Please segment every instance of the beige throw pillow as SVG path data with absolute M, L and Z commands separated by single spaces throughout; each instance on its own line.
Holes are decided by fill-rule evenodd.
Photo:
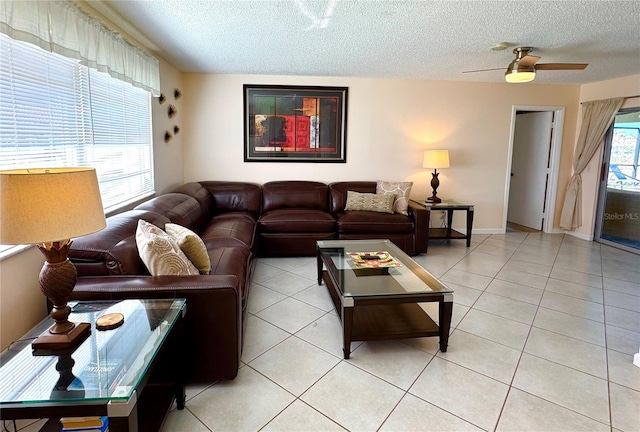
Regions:
M 170 236 L 158 227 L 141 219 L 138 222 L 136 233 L 136 242 L 140 256 L 152 276 L 170 275 L 183 276 L 199 274 L 198 269 L 194 266 L 180 249 L 176 242 L 172 240 Z
M 394 196 L 389 196 L 367 193 L 360 193 L 352 191 L 347 191 L 347 197 L 345 211 L 367 211 L 376 212 L 393 213 L 393 208 Z
M 189 229 L 180 225 L 171 223 L 167 223 L 165 226 L 165 230 L 170 237 L 176 242 L 182 251 L 200 272 L 202 274 L 209 274 L 211 270 L 211 265 L 206 246 L 200 237 L 195 233 Z
M 396 197 L 393 207 L 395 212 L 400 213 L 404 215 L 408 215 L 408 207 L 409 197 L 413 182 L 399 182 L 377 181 L 376 194 L 393 195 Z

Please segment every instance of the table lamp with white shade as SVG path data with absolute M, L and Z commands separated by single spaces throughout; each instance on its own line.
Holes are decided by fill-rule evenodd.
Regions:
M 444 168 L 449 168 L 449 154 L 448 150 L 427 150 L 424 152 L 423 163 L 423 168 L 433 169 L 431 184 L 432 190 L 432 196 L 426 199 L 427 202 L 440 203 L 441 199 L 437 195 L 437 189 L 440 183 L 438 177 L 437 169 Z
M 92 331 L 88 323 L 73 323 L 67 320 L 71 311 L 67 302 L 76 284 L 77 274 L 75 267 L 67 258 L 72 238 L 98 231 L 106 227 L 106 222 L 95 168 L 48 168 L 44 169 L 20 169 L 0 171 L 0 245 L 36 244 L 46 260 L 40 274 L 39 281 L 40 289 L 53 305 L 51 316 L 56 323 L 32 343 L 33 349 L 69 349 L 83 341 Z

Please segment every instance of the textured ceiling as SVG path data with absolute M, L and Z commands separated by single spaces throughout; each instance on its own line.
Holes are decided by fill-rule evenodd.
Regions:
M 512 48 L 502 51 L 491 51 L 491 45 L 501 42 L 534 47 L 533 55 L 542 56 L 540 63 L 561 62 L 590 63 L 585 71 L 539 71 L 535 83 L 587 83 L 640 73 L 640 1 L 504 1 L 278 0 L 249 1 L 239 0 L 194 0 L 112 1 L 102 0 L 102 6 L 107 6 L 154 43 L 156 53 L 183 72 L 200 72 L 204 73 L 375 77 L 467 81 L 504 82 L 503 70 L 468 74 L 461 71 L 506 67 L 513 58 Z

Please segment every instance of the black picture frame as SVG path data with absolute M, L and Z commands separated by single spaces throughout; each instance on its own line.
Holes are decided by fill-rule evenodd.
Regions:
M 244 122 L 244 162 L 295 162 L 346 163 L 346 131 L 348 87 L 260 85 L 245 84 L 243 88 Z

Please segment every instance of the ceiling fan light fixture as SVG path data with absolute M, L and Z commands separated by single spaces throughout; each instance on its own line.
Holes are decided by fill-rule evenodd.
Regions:
M 505 78 L 506 82 L 511 83 L 523 83 L 530 82 L 534 80 L 536 75 L 535 70 L 532 66 L 526 66 L 520 65 L 517 59 L 510 63 L 505 73 Z
M 534 71 L 521 71 L 515 70 L 511 72 L 506 72 L 505 75 L 506 82 L 511 83 L 523 83 L 530 82 L 534 80 L 536 75 Z

